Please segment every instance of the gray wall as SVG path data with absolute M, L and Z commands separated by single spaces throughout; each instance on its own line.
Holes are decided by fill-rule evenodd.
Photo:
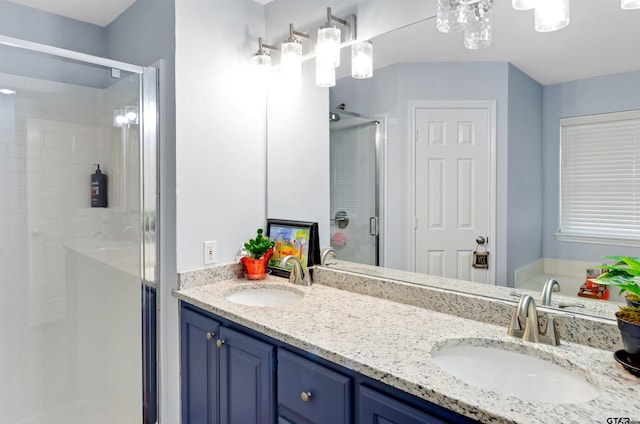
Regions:
M 512 65 L 509 65 L 508 106 L 508 166 L 507 191 L 508 207 L 506 224 L 507 238 L 506 266 L 507 270 L 507 283 L 512 287 L 515 269 L 542 258 L 542 108 L 542 86 Z
M 605 255 L 619 255 L 640 256 L 640 248 L 556 241 L 554 234 L 558 231 L 559 221 L 559 173 L 560 157 L 559 118 L 640 109 L 640 71 L 625 73 L 598 77 L 547 86 L 543 90 L 543 122 L 544 126 L 543 163 L 543 257 L 551 258 L 597 262 Z
M 105 29 L 101 27 L 30 8 L 4 0 L 0 0 L 0 33 L 3 35 L 95 55 L 100 56 L 105 56 L 107 50 Z

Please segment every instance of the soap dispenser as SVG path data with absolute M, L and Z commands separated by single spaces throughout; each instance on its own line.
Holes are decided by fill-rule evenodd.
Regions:
M 91 207 L 100 207 L 107 208 L 107 175 L 103 174 L 101 170 L 99 164 L 95 164 L 97 168 L 94 174 L 91 175 Z

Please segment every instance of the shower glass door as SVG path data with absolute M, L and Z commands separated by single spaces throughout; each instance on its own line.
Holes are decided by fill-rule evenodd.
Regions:
M 142 73 L 44 53 L 39 49 L 0 46 L 0 424 L 143 423 L 142 318 L 141 281 L 155 279 L 153 272 L 155 264 L 154 229 L 148 224 L 155 220 L 155 206 L 145 208 L 142 187 L 147 153 L 142 147 L 141 131 L 146 103 L 142 96 Z M 92 207 L 91 177 L 98 165 L 107 179 L 107 207 Z
M 330 179 L 331 245 L 337 252 L 340 259 L 364 264 L 379 265 L 379 241 L 380 227 L 378 175 L 379 163 L 379 122 L 353 113 L 340 111 L 330 114 Z

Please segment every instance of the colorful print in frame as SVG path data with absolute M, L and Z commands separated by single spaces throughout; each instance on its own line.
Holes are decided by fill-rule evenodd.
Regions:
M 281 260 L 285 257 L 291 255 L 299 259 L 306 273 L 307 268 L 319 262 L 319 251 L 318 228 L 317 223 L 310 222 L 269 219 L 267 226 L 267 235 L 275 241 L 274 253 L 269 262 L 269 268 L 273 274 L 288 277 L 290 273 L 291 264 L 288 264 L 287 268 L 280 267 Z

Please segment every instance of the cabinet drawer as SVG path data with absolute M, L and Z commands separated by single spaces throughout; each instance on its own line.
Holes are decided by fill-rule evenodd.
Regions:
M 359 424 L 379 423 L 400 424 L 444 424 L 446 422 L 423 412 L 415 409 L 403 403 L 370 389 L 366 387 L 360 386 L 359 409 Z
M 280 415 L 286 419 L 288 410 L 293 412 L 292 419 L 296 420 L 295 414 L 311 423 L 349 423 L 351 419 L 351 379 L 287 351 L 280 349 L 278 353 L 278 400 L 280 408 Z

